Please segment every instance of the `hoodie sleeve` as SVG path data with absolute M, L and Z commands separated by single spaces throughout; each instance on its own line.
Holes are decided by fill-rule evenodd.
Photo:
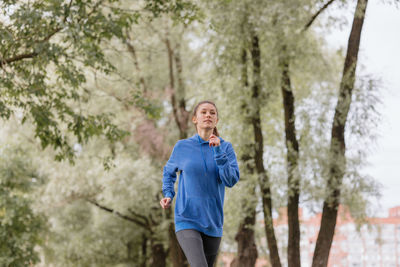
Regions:
M 238 181 L 240 176 L 239 171 L 236 155 L 230 142 L 226 142 L 228 143 L 226 153 L 222 150 L 220 146 L 214 147 L 214 152 L 215 150 L 214 156 L 219 172 L 219 178 L 224 185 L 228 187 L 233 187 Z
M 174 147 L 170 157 L 163 169 L 163 181 L 162 190 L 164 197 L 169 197 L 173 199 L 175 195 L 174 185 L 177 177 L 176 173 L 178 170 L 178 149 L 179 140 Z

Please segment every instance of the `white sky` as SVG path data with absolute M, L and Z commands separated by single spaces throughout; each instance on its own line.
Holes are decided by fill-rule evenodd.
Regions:
M 363 72 L 371 73 L 382 79 L 382 83 L 384 87 L 381 92 L 383 105 L 380 110 L 382 117 L 382 122 L 378 129 L 380 136 L 372 153 L 369 158 L 371 166 L 366 168 L 365 172 L 373 177 L 383 185 L 382 192 L 382 197 L 375 207 L 380 209 L 379 216 L 386 216 L 388 208 L 400 205 L 400 90 L 400 10 L 393 5 L 381 3 L 383 1 L 370 0 L 368 4 L 366 18 L 363 29 L 359 56 L 360 62 L 366 68 Z M 328 42 L 335 46 L 339 45 L 345 47 L 347 43 L 352 21 L 349 19 L 349 24 L 340 31 L 334 32 L 327 37 Z
M 367 55 L 365 63 L 368 70 L 381 76 L 387 90 L 384 90 L 383 97 L 383 106 L 382 110 L 383 122 L 380 128 L 381 137 L 378 141 L 378 149 L 370 158 L 372 165 L 369 169 L 370 174 L 383 184 L 381 204 L 386 209 L 400 204 L 400 174 L 399 170 L 400 166 L 400 78 L 400 11 L 393 6 L 380 4 L 375 1 L 371 1 L 371 6 L 368 7 L 364 35 L 362 41 L 363 53 Z

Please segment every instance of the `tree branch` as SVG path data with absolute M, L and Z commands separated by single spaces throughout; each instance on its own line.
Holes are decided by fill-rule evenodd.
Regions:
M 130 39 L 129 33 L 126 33 L 127 39 L 125 40 L 124 41 L 128 48 L 128 50 L 132 56 L 134 60 L 134 64 L 139 76 L 140 83 L 141 83 L 143 88 L 142 88 L 144 93 L 146 93 L 147 89 L 147 87 L 143 76 L 140 68 L 135 48 L 131 42 L 131 37 Z
M 123 219 L 134 223 L 138 225 L 151 232 L 152 234 L 152 231 L 148 225 L 148 224 L 145 223 L 135 218 L 127 216 L 113 209 L 107 207 L 100 204 L 95 201 L 88 199 L 85 200 L 103 210 L 108 212 L 114 214 Z
M 0 68 L 3 68 L 4 64 L 8 64 L 17 61 L 22 60 L 28 58 L 33 58 L 39 55 L 39 53 L 35 52 L 31 52 L 33 53 L 27 53 L 19 55 L 17 55 L 11 58 L 5 59 L 0 58 Z M 52 32 L 42 39 L 34 41 L 34 43 L 44 43 L 49 41 L 56 33 L 60 32 L 63 28 L 64 27 L 56 27 Z M 104 1 L 102 0 L 103 1 L 99 1 L 87 15 L 87 17 L 90 17 Z M 73 2 L 73 0 L 71 0 L 69 4 L 63 20 L 64 24 L 66 22 L 69 15 L 69 12 Z
M 28 58 L 32 58 L 38 55 L 38 53 L 36 52 L 31 52 L 33 53 L 28 53 L 15 56 L 11 58 L 5 59 L 0 61 L 0 65 L 2 68 L 4 64 L 8 64 L 13 62 Z
M 145 221 L 147 225 L 149 225 L 148 220 L 148 218 L 142 215 L 137 213 L 131 209 L 129 208 L 128 207 L 128 211 L 133 215 L 140 218 Z
M 308 30 L 308 29 L 316 19 L 328 6 L 332 4 L 335 0 L 329 0 L 328 2 L 315 13 L 304 27 L 302 31 L 303 32 L 307 30 Z
M 18 61 L 29 58 L 33 58 L 39 55 L 39 53 L 35 52 L 30 52 L 32 53 L 28 53 L 17 55 L 13 57 L 5 59 L 0 59 L 0 67 L 3 68 L 4 64 L 8 64 L 13 62 Z M 42 39 L 40 40 L 35 41 L 34 43 L 44 43 L 50 40 L 52 36 L 53 36 L 63 28 L 60 27 L 55 29 L 51 32 L 51 33 Z
M 43 43 L 49 41 L 51 37 L 55 35 L 57 33 L 63 29 L 60 27 L 57 28 L 52 31 L 49 35 L 42 39 L 35 42 L 36 43 Z

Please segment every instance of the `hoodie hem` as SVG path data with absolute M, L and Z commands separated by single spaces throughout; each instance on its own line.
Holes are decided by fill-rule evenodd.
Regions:
M 181 230 L 189 229 L 193 229 L 203 233 L 209 236 L 218 237 L 222 237 L 223 232 L 223 228 L 210 229 L 206 229 L 202 228 L 197 225 L 193 223 L 187 222 L 177 222 L 179 223 L 175 223 L 175 233 Z

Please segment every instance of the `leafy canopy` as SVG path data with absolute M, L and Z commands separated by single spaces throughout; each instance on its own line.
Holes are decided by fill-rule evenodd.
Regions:
M 66 158 L 73 162 L 74 154 L 72 143 L 86 143 L 90 137 L 103 135 L 111 142 L 121 139 L 127 132 L 120 129 L 113 123 L 113 114 L 107 113 L 91 114 L 81 107 L 89 97 L 88 90 L 84 87 L 89 75 L 100 73 L 108 75 L 116 71 L 116 67 L 110 63 L 105 54 L 102 45 L 112 39 L 123 39 L 125 31 L 138 21 L 142 14 L 157 16 L 162 12 L 173 13 L 175 17 L 191 21 L 196 10 L 194 5 L 186 1 L 145 1 L 142 6 L 128 5 L 122 1 L 110 0 L 68 1 L 54 0 L 44 1 L 0 1 L 0 117 L 7 120 L 11 115 L 16 113 L 22 118 L 22 122 L 29 120 L 35 125 L 35 137 L 39 138 L 43 149 L 50 145 L 58 152 L 56 158 L 60 160 Z

